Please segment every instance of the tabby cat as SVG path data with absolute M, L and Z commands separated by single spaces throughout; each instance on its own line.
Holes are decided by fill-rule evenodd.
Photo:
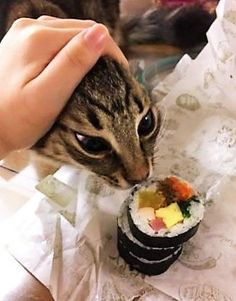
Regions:
M 160 128 L 160 114 L 157 108 L 151 101 L 145 91 L 125 69 L 114 61 L 105 57 L 100 59 L 94 67 L 75 90 L 69 102 L 49 133 L 34 146 L 39 152 L 58 160 L 78 166 L 83 165 L 91 171 L 99 175 L 113 185 L 125 188 L 145 180 L 151 172 L 155 141 Z
M 143 88 L 135 80 L 129 72 L 111 58 L 102 57 L 75 90 L 63 111 L 49 132 L 33 147 L 36 151 L 53 159 L 79 167 L 84 167 L 103 178 L 112 185 L 125 188 L 145 180 L 151 172 L 155 141 L 160 127 L 160 115 L 158 110 L 153 104 Z M 118 36 L 119 0 L 89 0 L 85 1 L 59 0 L 10 0 L 2 1 L 0 9 L 1 13 L 1 34 L 3 35 L 15 20 L 20 17 L 27 17 L 36 18 L 42 15 L 48 15 L 66 18 L 92 19 L 106 24 L 113 36 Z
M 64 163 L 68 163 L 78 167 L 84 167 L 101 177 L 114 186 L 125 188 L 145 180 L 151 174 L 155 144 L 156 139 L 160 129 L 161 117 L 159 110 L 152 102 L 142 86 L 138 84 L 129 72 L 111 58 L 102 57 L 75 90 L 68 103 L 50 130 L 33 148 L 41 154 Z M 48 15 L 65 18 L 92 19 L 105 24 L 109 29 L 112 36 L 118 41 L 121 34 L 119 18 L 119 0 L 0 0 L 0 40 L 14 21 L 21 17 L 37 18 L 41 15 Z

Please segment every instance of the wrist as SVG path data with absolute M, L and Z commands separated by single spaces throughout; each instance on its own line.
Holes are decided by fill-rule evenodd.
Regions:
M 6 156 L 13 150 L 10 143 L 8 133 L 9 123 L 9 119 L 5 117 L 8 116 L 8 111 L 3 104 L 0 104 L 0 160 L 4 158 Z
M 0 146 L 0 160 L 4 159 L 4 157 L 9 153 L 4 147 L 3 148 L 1 144 Z
M 2 140 L 0 136 L 0 160 L 4 158 L 8 153 L 10 153 L 11 150 L 9 149 L 3 139 Z

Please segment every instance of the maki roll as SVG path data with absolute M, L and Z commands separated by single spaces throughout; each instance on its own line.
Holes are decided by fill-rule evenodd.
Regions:
M 131 231 L 136 238 L 145 245 L 155 247 L 172 247 L 183 243 L 191 238 L 197 231 L 199 224 L 203 217 L 204 211 L 203 201 L 189 183 L 175 176 L 170 176 L 162 180 L 153 180 L 145 185 L 134 190 L 129 202 L 127 214 Z
M 118 244 L 122 245 L 125 248 L 129 250 L 135 256 L 139 258 L 144 258 L 148 260 L 156 261 L 164 259 L 170 255 L 172 255 L 176 251 L 180 249 L 180 246 L 168 247 L 151 247 L 147 245 L 144 244 L 134 237 L 130 229 L 127 212 L 128 211 L 128 207 L 127 202 L 124 202 L 122 210 L 120 215 L 118 218 L 118 229 L 117 227 Z
M 118 237 L 117 244 L 120 256 L 129 264 L 131 269 L 135 269 L 147 275 L 156 275 L 162 273 L 167 270 L 172 263 L 180 256 L 182 249 L 182 244 L 191 238 L 197 231 L 204 214 L 204 206 L 203 201 L 199 195 L 187 181 L 175 176 L 170 176 L 163 179 L 153 179 L 146 183 L 135 187 L 128 198 L 124 203 L 121 209 L 118 219 Z
M 165 272 L 170 266 L 172 264 L 177 260 L 180 255 L 182 251 L 182 246 L 181 246 L 175 251 L 171 254 L 162 259 L 158 260 L 146 260 L 148 259 L 142 257 L 138 257 L 132 253 L 128 247 L 119 240 L 118 243 L 118 250 L 120 255 L 129 265 L 131 270 L 135 270 L 134 269 L 143 274 L 151 276 L 154 275 L 158 275 Z

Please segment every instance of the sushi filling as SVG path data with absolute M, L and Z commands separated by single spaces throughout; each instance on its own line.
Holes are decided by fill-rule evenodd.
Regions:
M 145 249 L 146 250 L 159 251 L 164 251 L 164 252 L 173 250 L 174 252 L 176 249 L 176 247 L 152 247 L 146 246 L 139 241 L 132 235 L 128 221 L 127 212 L 128 211 L 124 209 L 126 208 L 123 208 L 122 213 L 118 218 L 118 228 L 119 226 L 124 236 L 125 235 L 131 241 L 138 246 Z
M 202 220 L 204 212 L 204 206 L 202 200 L 190 185 L 189 183 L 175 176 L 171 176 L 161 180 L 157 181 L 143 187 L 136 191 L 133 196 L 133 200 L 129 205 L 129 209 L 134 223 L 141 231 L 151 236 L 166 237 L 172 237 L 185 232 L 196 225 Z

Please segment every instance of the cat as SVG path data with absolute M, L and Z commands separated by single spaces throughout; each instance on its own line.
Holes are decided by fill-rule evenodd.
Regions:
M 75 90 L 68 103 L 52 127 L 44 137 L 39 140 L 33 148 L 39 153 L 53 159 L 79 167 L 83 167 L 100 176 L 112 185 L 122 188 L 127 188 L 135 184 L 146 180 L 151 171 L 155 141 L 160 128 L 160 116 L 158 108 L 154 106 L 144 89 L 136 81 L 129 72 L 116 62 L 107 57 L 102 57 Z M 106 25 L 113 36 L 118 35 L 119 5 L 119 1 L 94 0 L 82 1 L 56 1 L 34 0 L 28 1 L 20 0 L 12 1 L 2 2 L 1 13 L 5 16 L 1 23 L 2 35 L 9 28 L 14 21 L 20 17 L 31 17 L 36 18 L 42 15 L 48 15 L 65 18 L 93 19 Z
M 109 57 L 102 57 L 85 77 L 75 90 L 64 109 L 48 133 L 33 146 L 33 150 L 52 159 L 81 168 L 85 168 L 104 179 L 107 183 L 120 188 L 127 188 L 144 181 L 151 175 L 154 158 L 155 143 L 160 130 L 162 118 L 159 108 L 152 101 L 145 90 L 134 78 L 131 73 Z M 42 15 L 49 15 L 62 18 L 92 19 L 106 25 L 117 42 L 122 38 L 122 27 L 120 21 L 119 0 L 49 0 L 0 0 L 0 40 L 15 20 L 21 17 L 37 18 Z

